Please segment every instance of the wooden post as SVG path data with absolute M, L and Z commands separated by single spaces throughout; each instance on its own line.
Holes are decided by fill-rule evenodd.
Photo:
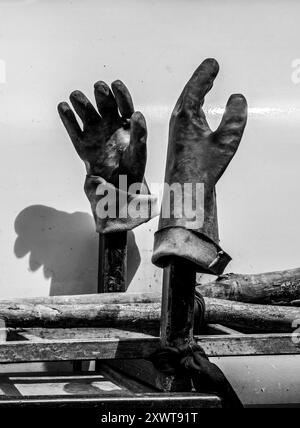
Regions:
M 98 293 L 125 292 L 126 290 L 127 264 L 127 232 L 119 232 L 121 233 L 103 234 L 99 234 L 99 263 L 98 286 Z
M 98 278 L 98 293 L 126 292 L 127 268 L 127 232 L 119 232 L 121 233 L 101 234 L 99 236 L 99 245 Z M 101 362 L 97 361 L 95 363 L 95 369 L 97 372 L 100 368 Z
M 161 325 L 161 340 L 163 346 L 176 346 L 190 343 L 193 339 L 194 305 L 194 301 L 196 278 L 196 272 L 192 263 L 182 259 L 175 259 L 164 269 L 162 302 Z
M 191 262 L 181 259 L 174 258 L 164 270 L 163 283 L 162 305 L 161 314 L 161 342 L 162 346 L 178 346 L 192 343 L 193 339 L 194 307 L 196 276 L 196 272 Z M 169 391 L 192 391 L 192 386 L 190 380 L 180 376 L 172 376 L 168 381 Z

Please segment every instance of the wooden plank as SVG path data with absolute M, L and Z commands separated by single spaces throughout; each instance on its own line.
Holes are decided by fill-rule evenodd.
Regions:
M 69 407 L 74 408 L 96 408 L 97 412 L 105 410 L 105 412 L 112 410 L 116 410 L 124 412 L 128 414 L 128 409 L 147 409 L 152 412 L 156 409 L 164 409 L 165 412 L 174 412 L 174 408 L 177 412 L 195 410 L 196 412 L 200 409 L 211 408 L 222 408 L 222 403 L 220 398 L 212 394 L 186 394 L 184 393 L 171 395 L 163 393 L 146 393 L 135 396 L 119 397 L 80 397 L 76 398 L 72 397 L 62 397 L 46 398 L 42 397 L 32 398 L 24 398 L 0 400 L 0 407 L 3 408 L 7 407 L 11 409 L 13 407 L 19 408 L 28 406 L 30 408 L 34 407 L 49 408 Z
M 118 339 L 114 338 L 108 339 L 81 339 L 51 340 L 45 342 L 37 341 L 36 343 L 28 341 L 23 341 L 0 343 L 0 363 L 26 362 L 49 361 L 95 360 L 100 359 L 123 358 L 133 358 L 136 354 L 145 357 L 150 355 L 159 346 L 159 338 L 155 339 Z
M 119 232 L 121 233 L 101 234 L 99 236 L 99 263 L 98 286 L 98 293 L 126 292 L 127 268 L 127 232 Z
M 0 343 L 0 363 L 51 361 L 90 360 L 107 359 L 144 359 L 149 357 L 160 345 L 160 339 L 155 337 L 135 338 L 133 337 L 120 339 L 114 338 L 98 339 L 82 338 L 82 336 L 78 339 L 54 340 L 54 339 L 44 342 L 38 341 L 35 343 L 28 341 L 4 342 Z M 203 347 L 209 357 L 218 356 L 240 356 L 263 355 L 277 355 L 300 354 L 300 345 L 295 339 L 294 334 L 263 334 L 259 335 L 239 335 L 206 336 L 196 337 L 196 341 Z
M 300 344 L 296 342 L 293 334 L 282 334 L 257 334 L 216 336 L 206 336 L 196 337 L 196 341 L 202 346 L 209 357 L 244 356 L 269 355 L 287 355 L 300 354 Z
M 83 339 L 129 339 L 131 338 L 136 339 L 153 338 L 153 336 L 147 334 L 111 328 L 42 328 L 29 328 L 25 329 L 18 329 L 10 330 L 11 334 L 14 334 L 18 336 L 18 340 L 22 340 L 22 337 L 28 338 L 32 341 L 40 341 L 59 340 L 74 339 L 78 340 Z

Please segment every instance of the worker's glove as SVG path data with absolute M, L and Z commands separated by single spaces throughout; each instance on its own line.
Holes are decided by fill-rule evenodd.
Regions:
M 147 154 L 146 142 L 147 138 L 147 131 L 145 119 L 140 112 L 134 112 L 133 104 L 129 91 L 121 81 L 115 81 L 112 85 L 112 91 L 105 82 L 100 81 L 94 85 L 95 97 L 99 113 L 82 92 L 76 91 L 71 94 L 70 99 L 75 111 L 83 122 L 83 130 L 79 125 L 74 114 L 67 102 L 60 103 L 58 107 L 59 114 L 78 154 L 86 165 L 87 175 L 85 185 L 85 191 L 91 205 L 98 233 L 106 233 L 129 230 L 147 221 L 156 214 L 156 199 L 149 194 L 148 188 L 144 181 L 144 176 Z
M 185 87 L 175 107 L 170 120 L 169 141 L 166 169 L 165 184 L 175 186 L 180 185 L 183 197 L 171 193 L 166 185 L 164 195 L 158 232 L 155 236 L 153 262 L 157 265 L 162 267 L 168 264 L 169 259 L 174 256 L 183 257 L 194 262 L 198 271 L 216 274 L 221 274 L 231 258 L 219 248 L 215 186 L 233 157 L 240 143 L 247 120 L 247 104 L 245 98 L 241 95 L 232 95 L 227 104 L 225 112 L 220 125 L 215 132 L 210 129 L 203 111 L 204 97 L 213 86 L 213 82 L 219 71 L 218 63 L 213 59 L 207 59 L 197 69 Z

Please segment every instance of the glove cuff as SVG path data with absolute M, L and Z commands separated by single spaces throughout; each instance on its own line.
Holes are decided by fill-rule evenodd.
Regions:
M 200 191 L 196 191 L 191 197 L 191 192 L 187 192 L 183 197 L 181 195 L 170 202 L 169 196 L 165 197 L 165 192 L 163 200 L 158 230 L 170 227 L 180 227 L 203 234 L 216 244 L 219 243 L 216 196 L 215 187 L 211 188 L 204 184 Z M 185 206 L 192 203 L 186 204 L 186 200 L 191 200 L 195 203 L 195 208 L 189 211 Z
M 157 231 L 155 235 L 154 249 L 152 258 L 152 262 L 157 266 L 164 267 L 168 265 L 171 258 L 178 257 L 184 258 L 194 263 L 197 271 L 218 276 L 222 274 L 225 268 L 232 258 L 205 235 L 201 233 L 186 229 L 182 227 L 169 227 Z
M 147 184 L 144 182 L 141 188 L 141 193 L 130 193 L 116 187 L 110 183 L 106 182 L 103 178 L 95 176 L 87 176 L 85 184 L 85 192 L 90 202 L 95 221 L 97 232 L 103 234 L 129 231 L 144 223 L 148 222 L 152 218 L 159 214 L 157 197 L 150 194 Z
M 210 188 L 204 187 L 204 193 L 203 204 L 199 208 L 196 215 L 199 219 L 202 215 L 203 222 L 197 228 L 191 227 L 191 220 L 184 218 L 172 218 L 168 219 L 161 216 L 159 228 L 155 235 L 154 248 L 152 262 L 159 267 L 164 267 L 168 265 L 170 257 L 182 257 L 191 261 L 195 264 L 197 271 L 210 274 L 217 275 L 222 274 L 225 268 L 231 259 L 229 255 L 224 252 L 219 245 L 216 195 L 215 188 Z

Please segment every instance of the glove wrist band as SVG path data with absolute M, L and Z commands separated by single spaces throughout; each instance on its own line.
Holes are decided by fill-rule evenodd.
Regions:
M 86 175 L 85 192 L 90 202 L 96 225 L 97 232 L 103 234 L 128 231 L 142 224 L 147 222 L 158 214 L 158 206 L 157 198 L 149 193 L 150 192 L 145 181 L 142 189 L 148 193 L 130 193 L 116 187 L 110 183 L 106 182 L 102 177 L 93 175 Z

